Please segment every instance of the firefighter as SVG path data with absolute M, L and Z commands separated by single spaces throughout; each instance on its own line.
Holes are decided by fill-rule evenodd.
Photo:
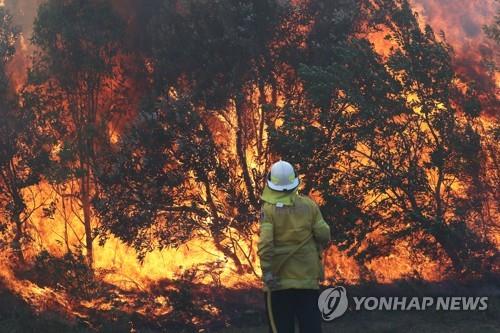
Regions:
M 321 257 L 322 251 L 330 241 L 330 228 L 324 220 L 317 204 L 311 198 L 298 194 L 299 179 L 290 163 L 281 160 L 273 164 L 267 178 L 265 188 L 261 197 L 263 203 L 260 222 L 260 236 L 258 244 L 258 255 L 260 259 L 266 299 L 266 311 L 269 319 L 270 331 L 274 333 L 285 333 L 294 332 L 296 319 L 301 333 L 314 333 L 321 332 L 321 317 L 317 305 L 319 290 L 319 283 L 322 278 L 323 270 Z

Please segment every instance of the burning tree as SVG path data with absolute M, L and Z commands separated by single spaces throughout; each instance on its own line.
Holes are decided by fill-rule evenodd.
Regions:
M 140 250 L 151 248 L 156 241 L 161 247 L 178 246 L 194 236 L 209 236 L 221 252 L 235 262 L 240 272 L 250 269 L 252 264 L 251 253 L 243 249 L 239 241 L 251 242 L 251 232 L 259 206 L 258 196 L 262 188 L 265 171 L 272 158 L 267 142 L 266 130 L 276 116 L 279 105 L 278 97 L 287 89 L 287 82 L 280 82 L 288 70 L 283 62 L 284 49 L 291 46 L 289 42 L 284 46 L 273 45 L 290 35 L 295 22 L 290 22 L 290 27 L 280 26 L 292 9 L 271 1 L 239 2 L 210 2 L 189 1 L 176 5 L 172 2 L 166 2 L 149 27 L 152 42 L 149 53 L 155 92 L 137 118 L 125 131 L 112 168 L 102 172 L 102 181 L 107 184 L 96 203 L 103 221 L 103 227 L 113 232 L 119 229 L 119 237 Z M 124 194 L 116 197 L 115 191 Z
M 480 123 L 481 137 L 481 141 L 485 151 L 485 162 L 482 169 L 482 180 L 487 185 L 483 188 L 485 192 L 483 196 L 485 204 L 485 209 L 484 216 L 489 222 L 489 227 L 483 234 L 487 233 L 494 234 L 500 232 L 500 225 L 497 218 L 498 208 L 498 204 L 500 201 L 500 190 L 498 185 L 500 182 L 500 146 L 498 143 L 500 140 L 500 123 L 497 114 L 493 113 L 490 119 Z M 490 25 L 484 27 L 486 34 L 492 41 L 496 47 L 490 56 L 485 60 L 490 69 L 489 73 L 493 82 L 500 72 L 500 68 L 499 64 L 500 58 L 500 9 L 498 9 L 494 18 L 494 22 Z M 491 97 L 492 102 L 491 109 L 496 110 L 495 107 L 498 107 L 498 96 L 496 95 Z
M 0 269 L 0 289 L 6 286 L 40 309 L 49 297 L 74 316 L 103 328 L 102 322 L 123 324 L 117 331 L 131 330 L 131 325 L 201 327 L 213 320 L 221 323 L 249 305 L 259 281 L 255 248 L 261 194 L 269 166 L 281 157 L 296 164 L 301 180 L 300 191 L 317 199 L 333 233 L 334 245 L 328 251 L 327 266 L 340 266 L 338 275 L 327 269 L 331 279 L 393 281 L 408 275 L 432 279 L 472 277 L 498 270 L 499 215 L 498 120 L 494 114 L 496 94 L 491 91 L 498 65 L 491 65 L 490 81 L 474 84 L 465 74 L 481 79 L 489 76 L 476 67 L 478 60 L 455 55 L 444 35 L 437 35 L 413 12 L 407 0 L 321 0 L 299 1 L 265 0 L 154 0 L 147 3 L 130 0 L 47 0 L 39 8 L 31 40 L 35 49 L 27 83 L 15 92 L 6 72 L 19 34 L 0 2 L 0 183 L 1 249 L 9 242 L 21 262 L 31 254 L 23 244 L 40 230 L 43 251 L 19 273 L 32 281 L 18 279 L 8 269 Z M 498 43 L 498 22 L 484 30 Z M 398 269 L 376 266 L 385 260 L 407 266 Z M 29 201 L 36 184 L 47 197 Z M 438 266 L 451 275 L 424 273 Z M 34 209 L 54 199 L 40 214 L 32 214 Z M 245 287 L 228 291 L 224 286 L 238 286 L 241 281 Z M 27 228 L 32 218 L 40 229 Z M 92 248 L 97 239 L 104 248 Z M 464 69 L 470 59 L 474 68 Z M 73 247 L 84 250 L 73 255 Z
M 46 179 L 75 203 L 75 216 L 81 219 L 85 239 L 79 243 L 86 249 L 88 263 L 92 263 L 92 244 L 99 235 L 102 243 L 114 235 L 137 250 L 141 260 L 152 249 L 176 248 L 194 238 L 211 240 L 224 259 L 235 262 L 238 273 L 254 272 L 253 239 L 265 175 L 270 163 L 281 157 L 296 163 L 303 180 L 302 192 L 316 196 L 332 224 L 337 247 L 355 257 L 368 279 L 370 261 L 393 252 L 403 241 L 410 242 L 420 258 L 451 261 L 457 273 L 487 270 L 490 263 L 486 258 L 493 250 L 495 216 L 483 213 L 494 210 L 495 181 L 489 170 L 495 165 L 493 133 L 481 130 L 482 101 L 474 86 L 458 75 L 453 65 L 453 52 L 443 38 L 436 37 L 429 27 L 422 27 L 406 1 L 315 1 L 292 3 L 280 1 L 167 1 L 154 11 L 148 7 L 126 24 L 109 2 L 52 0 L 41 6 L 34 26 L 33 43 L 38 48 L 21 103 L 27 112 L 12 118 L 53 138 L 46 147 L 54 163 L 43 171 Z M 144 99 L 140 107 L 131 111 L 128 83 L 134 80 L 123 64 L 133 58 L 144 63 L 126 63 L 145 78 L 134 97 Z M 131 31 L 144 39 L 124 42 L 124 34 Z M 384 40 L 374 40 L 373 34 L 382 32 L 388 35 Z M 117 118 L 126 112 L 129 119 L 118 124 Z M 380 53 L 380 45 L 392 45 L 392 49 Z
M 105 148 L 109 142 L 109 133 L 117 116 L 124 112 L 125 88 L 121 75 L 122 71 L 119 59 L 120 46 L 123 36 L 124 24 L 108 2 L 51 0 L 40 6 L 34 25 L 33 42 L 40 51 L 36 56 L 34 65 L 30 73 L 29 92 L 34 104 L 33 109 L 40 119 L 45 119 L 44 130 L 55 137 L 56 165 L 45 173 L 52 182 L 61 183 L 77 181 L 78 186 L 68 195 L 77 200 L 83 213 L 81 219 L 85 232 L 85 246 L 88 263 L 92 266 L 93 258 L 93 241 L 96 237 L 92 209 L 92 199 L 98 189 L 94 172 L 100 156 L 99 150 Z
M 274 158 L 283 157 L 296 163 L 303 178 L 303 192 L 317 194 L 332 225 L 337 245 L 358 259 L 361 266 L 375 258 L 388 255 L 401 240 L 409 240 L 419 253 L 439 261 L 448 256 L 456 272 L 465 273 L 489 270 L 494 247 L 477 226 L 492 223 L 483 219 L 484 160 L 477 120 L 482 107 L 472 85 L 463 90 L 452 63 L 452 49 L 428 27 L 421 28 L 407 1 L 326 2 L 316 1 L 301 5 L 287 5 L 275 1 L 237 2 L 188 2 L 166 3 L 153 20 L 149 29 L 151 46 L 145 53 L 155 90 L 134 122 L 125 128 L 121 141 L 100 174 L 104 187 L 95 203 L 103 222 L 102 232 L 111 232 L 144 253 L 156 247 L 178 246 L 201 233 L 212 237 L 219 250 L 242 267 L 241 254 L 251 264 L 251 254 L 242 250 L 235 236 L 247 241 L 254 222 L 266 169 Z M 387 32 L 387 39 L 393 46 L 387 57 L 379 54 L 366 36 L 382 29 Z
M 324 202 L 325 215 L 333 221 L 333 234 L 338 245 L 362 261 L 367 261 L 392 252 L 398 240 L 411 238 L 414 250 L 420 250 L 432 258 L 439 258 L 439 248 L 445 251 L 457 273 L 489 271 L 496 251 L 490 241 L 477 234 L 480 230 L 473 230 L 483 216 L 480 172 L 483 160 L 480 136 L 475 125 L 482 108 L 472 87 L 462 93 L 457 87 L 457 77 L 452 67 L 451 50 L 446 43 L 437 39 L 429 26 L 422 30 L 408 3 L 402 0 L 401 3 L 379 2 L 381 14 L 388 28 L 387 39 L 393 42 L 394 46 L 387 60 L 376 53 L 366 39 L 349 36 L 330 43 L 312 38 L 310 43 L 324 46 L 322 52 L 331 51 L 329 59 L 315 59 L 300 69 L 310 104 L 298 105 L 288 110 L 283 125 L 274 130 L 274 146 L 312 175 L 306 182 L 306 188 L 319 191 Z M 325 31 L 316 33 L 319 38 L 330 35 Z
M 18 95 L 10 85 L 7 73 L 7 65 L 15 53 L 15 46 L 19 33 L 17 29 L 12 23 L 12 17 L 4 8 L 0 7 L 0 138 L 0 196 L 1 200 L 0 209 L 1 214 L 4 219 L 0 225 L 0 231 L 9 235 L 13 232 L 12 247 L 20 262 L 24 263 L 24 258 L 22 246 L 27 239 L 25 231 L 25 224 L 31 215 L 39 206 L 28 205 L 25 190 L 39 182 L 40 176 L 48 162 L 48 154 L 46 146 L 42 146 L 43 142 L 41 134 L 36 127 L 33 115 L 21 106 L 18 99 Z

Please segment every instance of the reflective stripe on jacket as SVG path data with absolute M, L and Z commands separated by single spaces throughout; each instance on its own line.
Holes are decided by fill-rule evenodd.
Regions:
M 279 202 L 265 195 L 261 196 L 264 201 L 262 209 L 260 229 L 260 238 L 258 244 L 258 253 L 263 274 L 270 272 L 277 275 L 277 287 L 272 290 L 291 289 L 318 289 L 322 271 L 321 252 L 330 240 L 330 228 L 324 220 L 317 204 L 308 197 L 299 195 L 295 192 L 287 194 L 286 199 L 281 192 Z M 306 243 L 284 262 L 279 272 L 274 271 L 286 256 L 293 251 L 306 239 L 312 236 Z

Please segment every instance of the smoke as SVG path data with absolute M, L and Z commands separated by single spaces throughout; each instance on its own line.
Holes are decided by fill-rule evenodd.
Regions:
M 495 14 L 499 9 L 499 2 L 492 0 L 411 0 L 412 5 L 423 19 L 423 21 L 431 26 L 436 33 L 443 32 L 447 41 L 453 48 L 456 56 L 455 61 L 457 72 L 468 79 L 476 82 L 480 90 L 487 93 L 494 92 L 498 84 L 491 73 L 489 73 L 484 63 L 484 59 L 489 59 L 493 56 L 496 45 L 488 39 L 483 30 L 484 25 L 493 23 Z
M 458 49 L 462 49 L 470 44 L 474 44 L 484 42 L 485 38 L 481 28 L 492 21 L 498 6 L 494 0 L 412 0 L 413 6 L 436 31 L 444 31 L 448 40 Z
M 16 53 L 12 61 L 8 66 L 8 72 L 13 88 L 17 90 L 21 87 L 26 80 L 27 73 L 26 69 L 30 66 L 30 56 L 33 50 L 30 41 L 32 33 L 33 22 L 36 16 L 37 9 L 42 2 L 42 0 L 0 0 L 0 4 L 4 5 L 13 17 L 14 23 L 21 31 L 20 37 L 16 46 Z
M 42 2 L 42 0 L 0 0 L 0 4 L 3 2 L 5 6 L 13 16 L 16 25 L 20 27 L 25 38 L 29 39 L 31 35 L 33 22 L 36 16 L 37 9 Z

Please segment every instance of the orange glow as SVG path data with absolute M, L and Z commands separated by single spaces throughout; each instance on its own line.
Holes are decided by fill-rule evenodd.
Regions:
M 104 277 L 105 281 L 131 289 L 137 284 L 145 288 L 154 281 L 166 278 L 171 279 L 193 266 L 209 262 L 222 262 L 221 282 L 225 285 L 231 287 L 239 284 L 243 281 L 252 284 L 258 284 L 258 277 L 252 274 L 245 276 L 238 275 L 232 261 L 224 257 L 206 235 L 200 236 L 177 249 L 155 250 L 147 255 L 142 266 L 136 259 L 136 252 L 115 238 L 109 239 L 103 247 L 95 245 L 95 269 L 106 269 L 110 272 Z M 65 250 L 60 244 L 66 242 L 61 235 L 69 234 L 68 244 L 77 245 L 83 236 L 82 218 L 69 203 L 63 208 L 59 201 L 58 212 L 53 220 L 48 220 L 40 215 L 32 217 L 32 223 L 38 234 L 36 247 L 30 254 L 34 255 L 41 247 L 61 256 Z M 456 15 L 449 20 L 450 12 L 436 1 L 414 0 L 414 7 L 420 14 L 419 20 L 421 24 L 430 23 L 434 28 L 447 30 L 449 40 L 465 49 L 475 42 L 473 38 L 463 30 L 465 26 L 457 25 Z M 398 247 L 398 252 L 372 262 L 368 267 L 376 272 L 377 281 L 389 282 L 411 273 L 414 263 L 403 241 Z M 235 129 L 237 120 L 234 107 L 229 107 L 224 117 L 218 112 L 215 117 L 207 117 L 207 123 L 217 144 L 224 147 L 221 151 L 235 155 L 236 137 Z M 351 283 L 359 281 L 360 277 L 359 267 L 355 261 L 333 247 L 326 253 L 327 275 L 329 279 L 342 278 Z M 379 31 L 371 32 L 368 37 L 377 52 L 385 57 L 389 55 L 391 49 L 398 46 L 386 38 L 388 32 L 384 27 Z M 109 137 L 112 144 L 119 144 L 121 127 L 132 118 L 134 112 L 130 111 L 127 116 L 109 129 Z M 23 56 L 18 56 L 11 65 L 18 88 L 24 80 L 23 70 L 26 66 Z M 249 168 L 264 172 L 256 159 L 256 150 L 254 146 L 248 145 L 245 152 Z M 43 201 L 48 198 L 55 199 L 56 195 L 50 187 L 46 185 L 41 187 Z M 241 244 L 248 252 L 253 254 L 252 263 L 258 271 L 258 261 L 255 256 L 255 238 L 251 249 L 247 244 Z M 439 279 L 435 269 L 422 267 L 428 280 Z M 478 13 L 476 1 L 468 3 L 461 11 L 471 13 Z M 298 27 L 298 35 L 306 36 L 311 27 L 312 22 L 307 25 Z M 483 16 L 478 14 L 471 19 L 475 24 L 486 23 L 487 15 Z M 260 95 L 255 86 L 251 102 L 258 106 Z M 27 52 L 26 42 L 23 36 L 20 41 L 22 54 Z M 286 102 L 283 96 L 277 96 L 277 106 L 281 108 Z M 490 13 L 493 9 L 491 2 L 487 2 L 483 12 Z M 408 102 L 418 102 L 417 95 L 408 95 Z M 265 101 L 270 101 L 270 88 L 266 87 Z M 282 126 L 283 118 L 276 118 L 275 126 Z M 209 283 L 214 282 L 208 276 L 198 282 Z M 260 139 L 267 143 L 267 131 L 263 130 L 264 136 Z M 178 94 L 173 90 L 168 93 L 174 98 Z M 459 192 L 460 188 L 458 181 L 453 187 Z M 373 198 L 367 195 L 366 202 L 371 202 Z M 447 20 L 443 21 L 440 17 L 444 17 L 446 11 Z M 126 57 L 122 56 L 120 60 L 126 62 Z M 360 162 L 365 163 L 364 158 L 360 156 Z M 125 82 L 132 87 L 134 82 Z M 279 40 L 274 47 L 280 47 Z M 258 113 L 262 113 L 261 105 Z M 357 147 L 362 151 L 364 147 Z M 70 184 L 74 188 L 78 185 Z M 94 221 L 95 226 L 99 221 Z
M 223 231 L 225 238 L 223 244 L 232 246 L 236 257 L 247 267 L 242 271 L 233 260 L 222 253 L 209 232 L 199 232 L 194 239 L 177 248 L 157 249 L 147 254 L 141 264 L 137 258 L 137 251 L 112 236 L 101 247 L 96 239 L 93 244 L 95 273 L 102 281 L 120 289 L 116 297 L 124 302 L 122 310 L 127 313 L 137 312 L 146 315 L 159 317 L 173 311 L 169 297 L 155 295 L 151 301 L 156 305 L 144 306 L 138 309 L 126 304 L 135 296 L 127 295 L 126 291 L 149 291 L 163 280 L 174 281 L 187 272 L 201 267 L 200 274 L 195 276 L 192 282 L 206 286 L 216 285 L 235 289 L 261 287 L 259 261 L 257 257 L 258 221 L 250 221 L 253 234 L 247 238 L 240 236 L 235 228 L 230 227 Z M 85 255 L 85 234 L 82 209 L 75 198 L 80 189 L 77 181 L 52 186 L 43 180 L 39 185 L 24 190 L 26 196 L 34 199 L 29 204 L 34 207 L 53 202 L 55 209 L 53 216 L 47 216 L 44 211 L 38 210 L 29 218 L 26 229 L 34 240 L 23 248 L 28 261 L 34 259 L 43 249 L 58 257 L 81 248 Z M 443 251 L 439 248 L 440 259 L 434 261 L 422 254 L 417 254 L 412 250 L 425 235 L 412 235 L 397 241 L 392 252 L 367 262 L 364 267 L 351 255 L 335 246 L 326 250 L 323 258 L 327 283 L 340 282 L 353 284 L 362 282 L 368 276 L 378 283 L 390 283 L 406 277 L 419 277 L 427 281 L 438 281 L 446 277 L 446 271 L 450 266 Z M 430 23 L 436 30 L 443 29 L 456 50 L 459 59 L 469 59 L 471 63 L 461 62 L 458 66 L 463 71 L 472 71 L 480 78 L 487 76 L 480 66 L 483 51 L 492 46 L 476 31 L 494 15 L 493 1 L 447 1 L 445 6 L 438 0 L 412 0 L 415 10 L 420 13 L 420 24 Z M 72 304 L 65 293 L 16 277 L 6 255 L 0 253 L 0 279 L 6 282 L 6 286 L 20 296 L 37 311 L 57 310 L 73 319 L 78 318 L 85 320 L 87 314 L 74 309 L 94 309 L 111 312 L 114 308 L 112 301 L 103 298 L 81 301 L 78 305 Z M 274 107 L 281 110 L 287 103 L 284 95 L 272 96 L 272 87 L 258 87 L 246 88 L 251 92 L 242 121 L 248 127 L 263 123 L 261 132 L 253 128 L 249 132 L 243 154 L 253 182 L 257 182 L 256 176 L 265 174 L 267 166 L 258 156 L 269 144 L 264 104 L 270 103 L 274 96 Z M 107 134 L 111 144 L 118 145 L 122 139 L 121 133 L 127 124 L 135 117 L 141 96 L 140 83 L 127 78 L 125 73 L 116 71 L 115 78 L 106 83 L 107 88 L 102 91 L 102 107 L 107 110 L 115 108 L 123 112 L 107 126 Z M 198 110 L 220 152 L 219 159 L 237 165 L 237 136 L 238 122 L 235 102 L 219 112 Z M 26 68 L 30 66 L 27 55 L 32 51 L 24 34 L 20 38 L 18 52 L 9 67 L 15 89 L 19 90 L 26 81 Z M 389 31 L 383 29 L 367 35 L 377 53 L 386 58 L 397 44 L 385 38 Z M 223 202 L 227 193 L 209 186 L 209 190 L 200 187 L 192 173 L 188 188 L 205 200 L 210 193 Z M 387 229 L 370 233 L 361 243 L 359 251 L 384 240 Z M 369 152 L 365 146 L 358 144 L 352 158 L 359 166 L 369 166 L 371 162 L 366 156 Z M 110 102 L 118 87 L 126 89 L 131 98 L 131 105 L 115 105 Z M 450 185 L 452 193 L 458 198 L 465 190 L 464 182 L 457 180 Z M 371 193 L 366 193 L 364 205 L 368 205 L 382 201 L 384 196 L 376 197 Z M 309 33 L 312 23 L 297 28 L 297 34 L 304 38 Z M 411 93 L 405 97 L 408 105 L 420 103 L 418 94 Z M 430 185 L 437 183 L 436 170 L 426 170 Z M 214 306 L 204 305 L 206 311 L 218 317 L 222 310 Z M 56 159 L 62 143 L 52 145 L 51 158 Z M 271 124 L 279 128 L 284 122 L 283 117 L 275 117 Z M 491 237 L 496 246 L 500 246 L 500 233 L 493 233 Z M 430 137 L 428 124 L 421 122 L 421 131 Z M 170 98 L 177 99 L 180 94 L 172 88 L 168 93 Z M 481 120 L 487 130 L 493 123 L 484 116 Z M 317 202 L 322 203 L 321 195 L 313 191 L 312 196 Z M 467 83 L 460 81 L 456 83 L 464 92 L 467 88 Z M 132 60 L 121 54 L 117 60 L 127 63 Z M 280 48 L 285 41 L 275 41 L 271 48 Z M 145 59 L 147 70 L 153 72 L 153 64 Z M 232 218 L 235 207 L 222 213 Z M 99 220 L 93 217 L 92 229 L 99 227 Z M 429 162 L 428 151 L 418 163 Z M 240 193 L 247 193 L 244 182 L 240 182 Z M 234 174 L 242 178 L 242 168 L 238 166 Z M 415 106 L 414 113 L 422 117 L 421 107 Z M 285 78 L 278 77 L 277 84 L 284 85 Z M 494 73 L 498 90 L 500 74 Z M 302 88 L 298 82 L 296 89 L 302 93 Z M 405 121 L 402 115 L 394 121 Z M 393 149 L 396 143 L 389 143 L 389 149 Z M 356 111 L 352 105 L 347 112 Z M 0 0 L 0 6 L 4 6 L 4 0 Z M 464 19 L 464 13 L 472 14 Z M 328 221 L 334 224 L 344 221 Z M 445 108 L 441 103 L 436 108 Z M 168 285 L 165 289 L 177 287 Z M 293 4 L 304 1 L 294 0 Z

